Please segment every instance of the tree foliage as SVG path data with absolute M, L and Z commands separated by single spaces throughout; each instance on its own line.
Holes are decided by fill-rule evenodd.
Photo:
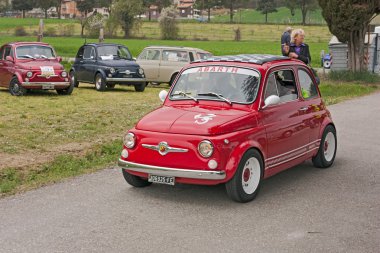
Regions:
M 259 0 L 257 9 L 259 12 L 260 10 L 262 14 L 265 14 L 265 23 L 269 22 L 268 21 L 268 14 L 270 13 L 277 12 L 276 5 L 275 1 L 273 0 Z
M 322 14 L 328 25 L 330 32 L 336 36 L 340 41 L 348 44 L 349 58 L 349 66 L 352 71 L 362 71 L 366 70 L 366 65 L 364 60 L 365 56 L 364 41 L 365 34 L 371 21 L 376 15 L 380 14 L 380 0 L 319 0 L 319 3 L 322 9 Z
M 15 10 L 22 11 L 23 18 L 25 18 L 25 11 L 28 11 L 33 9 L 34 3 L 32 0 L 13 0 L 12 3 L 12 8 Z
M 178 33 L 179 31 L 177 21 L 177 11 L 175 7 L 168 7 L 163 9 L 159 18 L 159 27 L 160 25 L 162 39 L 169 40 L 173 40 L 178 38 Z
M 305 25 L 306 25 L 306 21 L 307 15 L 309 12 L 314 10 L 318 8 L 318 1 L 316 0 L 287 0 L 286 2 L 285 0 L 285 5 L 290 11 L 292 16 L 294 16 L 296 8 L 301 10 L 302 18 L 302 24 Z
M 196 1 L 195 4 L 194 8 L 201 10 L 202 12 L 202 14 L 205 9 L 207 10 L 208 22 L 210 22 L 211 18 L 211 10 L 212 8 L 220 5 L 220 0 L 203 0 L 201 1 Z
M 124 32 L 125 37 L 128 38 L 132 29 L 136 23 L 137 21 L 136 16 L 140 14 L 143 10 L 143 1 L 141 0 L 115 0 L 111 8 L 112 15 L 116 16 L 115 17 L 115 18 L 122 28 Z
M 45 14 L 45 19 L 49 18 L 48 17 L 48 9 L 50 9 L 50 8 L 55 6 L 55 0 L 36 0 L 35 5 L 35 7 L 39 8 L 43 10 Z

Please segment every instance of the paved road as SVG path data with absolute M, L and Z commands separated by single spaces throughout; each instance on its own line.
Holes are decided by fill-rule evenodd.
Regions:
M 265 181 L 261 192 L 256 201 L 246 204 L 239 204 L 229 201 L 222 186 L 210 187 L 179 185 L 174 187 L 155 185 L 145 189 L 133 189 L 123 181 L 120 171 L 112 168 L 18 195 L 0 200 L 0 252 L 7 252 L 276 252 L 380 252 L 380 92 L 373 95 L 332 106 L 331 110 L 337 125 L 339 137 L 339 149 L 335 166 L 327 170 L 314 169 L 309 162 L 282 173 Z

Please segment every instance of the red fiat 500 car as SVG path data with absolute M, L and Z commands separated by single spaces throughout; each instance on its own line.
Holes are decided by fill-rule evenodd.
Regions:
M 181 71 L 169 93 L 164 91 L 159 94 L 165 100 L 161 107 L 145 116 L 124 136 L 124 146 L 118 164 L 122 169 L 125 180 L 134 187 L 148 186 L 153 182 L 173 185 L 177 183 L 199 184 L 206 185 L 225 184 L 228 195 L 235 201 L 246 202 L 253 200 L 257 195 L 262 180 L 311 158 L 315 167 L 324 168 L 330 167 L 334 162 L 337 145 L 336 130 L 330 114 L 321 97 L 314 75 L 310 68 L 300 61 L 278 56 L 264 55 L 237 55 L 239 56 L 216 57 L 203 61 L 192 63 Z
M 8 88 L 11 94 L 17 96 L 23 95 L 31 89 L 56 90 L 58 94 L 64 95 L 68 95 L 72 93 L 74 86 L 70 84 L 68 75 L 63 66 L 60 64 L 61 58 L 56 56 L 54 49 L 49 44 L 32 42 L 17 42 L 3 45 L 0 50 L 0 86 Z

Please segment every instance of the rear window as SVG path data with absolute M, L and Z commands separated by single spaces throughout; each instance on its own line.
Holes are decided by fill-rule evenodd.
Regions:
M 247 104 L 255 101 L 258 93 L 260 82 L 260 75 L 258 71 L 244 68 L 229 66 L 210 66 L 196 67 L 185 70 L 178 79 L 170 95 L 171 100 L 195 99 L 204 100 L 222 100 L 231 102 Z

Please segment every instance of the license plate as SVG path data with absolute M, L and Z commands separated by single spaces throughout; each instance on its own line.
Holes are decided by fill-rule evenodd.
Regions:
M 42 89 L 49 90 L 54 89 L 54 85 L 44 85 L 43 84 Z
M 173 177 L 161 176 L 153 175 L 149 175 L 148 181 L 154 183 L 164 184 L 169 185 L 175 185 L 175 178 Z

